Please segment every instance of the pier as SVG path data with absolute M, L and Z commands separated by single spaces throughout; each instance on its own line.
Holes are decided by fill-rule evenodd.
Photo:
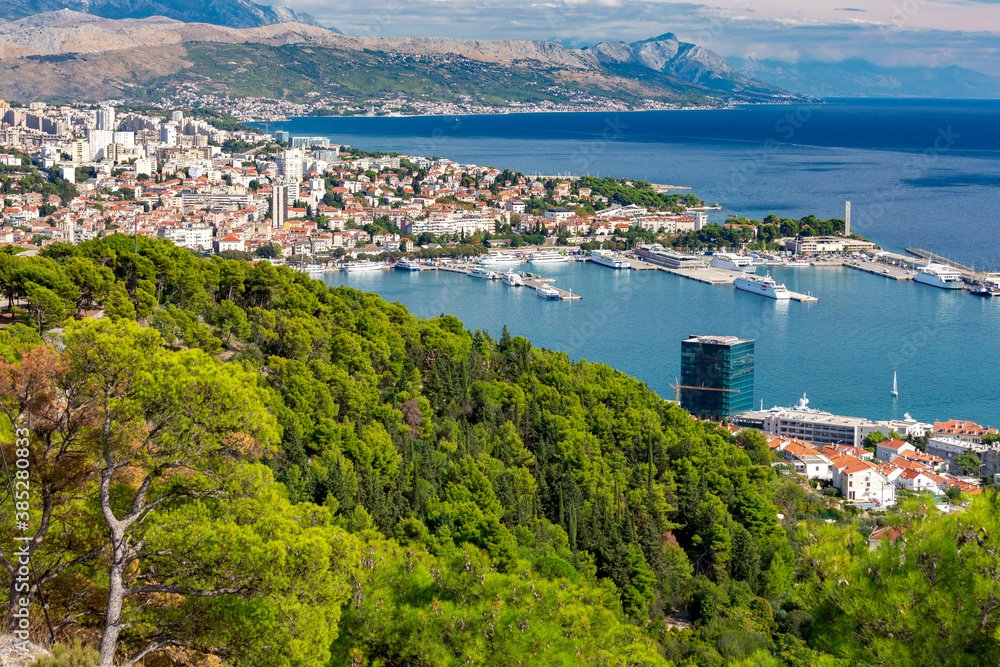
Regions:
M 704 267 L 692 268 L 677 268 L 677 269 L 658 266 L 657 268 L 668 273 L 712 285 L 721 285 L 732 284 L 737 277 L 744 274 L 741 272 L 724 269 Z
M 565 290 L 554 285 L 557 280 L 550 278 L 545 278 L 534 274 L 529 278 L 524 272 L 520 272 L 524 282 L 524 286 L 533 290 L 540 286 L 545 285 L 550 287 L 558 291 L 560 300 L 578 300 L 583 299 L 581 295 L 574 293 L 570 290 Z M 422 270 L 440 270 L 464 274 L 468 275 L 473 267 L 466 264 L 452 264 L 450 265 L 445 265 L 422 267 Z M 503 272 L 493 271 L 493 279 L 499 279 Z
M 906 252 L 934 263 L 942 264 L 966 273 L 975 274 L 974 269 L 970 268 L 931 252 L 917 248 L 906 248 Z
M 534 289 L 543 285 L 556 289 L 559 293 L 561 300 L 578 300 L 582 298 L 581 295 L 572 292 L 568 290 L 564 290 L 554 286 L 555 280 L 537 277 L 528 278 L 528 277 L 523 278 L 526 287 Z
M 664 267 L 655 267 L 661 270 L 682 277 L 713 285 L 732 285 L 737 278 L 744 274 L 742 272 L 710 267 L 697 268 L 672 269 Z M 818 302 L 819 298 L 808 294 L 793 292 L 789 290 L 790 300 L 801 302 Z
M 705 266 L 699 267 L 671 268 L 632 257 L 627 257 L 631 270 L 645 270 L 660 271 L 711 285 L 731 285 L 743 272 Z M 536 274 L 519 271 L 527 288 L 535 289 L 544 285 L 557 290 L 561 300 L 580 300 L 582 295 L 555 286 L 555 279 L 542 277 Z M 474 265 L 464 263 L 434 266 L 422 266 L 420 270 L 438 270 L 464 274 L 469 274 Z M 790 300 L 801 302 L 819 302 L 818 297 L 806 294 L 789 291 Z M 872 263 L 864 263 L 879 267 L 879 271 L 858 266 L 853 267 L 873 273 L 881 273 L 883 265 Z M 590 257 L 573 257 L 571 261 L 590 262 Z M 499 279 L 502 272 L 494 271 L 493 279 Z M 913 279 L 907 276 L 895 278 L 900 280 Z M 897 273 L 907 273 L 898 268 Z
M 858 263 L 844 263 L 843 266 L 892 279 L 899 281 L 913 280 L 913 272 L 907 268 L 887 265 L 875 262 L 863 261 L 858 261 Z

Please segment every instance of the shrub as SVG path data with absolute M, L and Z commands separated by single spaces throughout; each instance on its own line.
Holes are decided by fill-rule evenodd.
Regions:
M 100 662 L 100 656 L 98 652 L 90 647 L 84 646 L 79 638 L 74 638 L 70 644 L 58 644 L 51 649 L 51 656 L 36 659 L 29 667 L 96 667 Z
M 564 578 L 574 582 L 578 580 L 578 573 L 572 565 L 559 557 L 553 556 L 547 556 L 538 560 L 535 566 L 540 576 L 550 580 Z

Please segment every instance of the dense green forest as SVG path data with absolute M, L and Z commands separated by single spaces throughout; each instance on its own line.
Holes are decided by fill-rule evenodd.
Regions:
M 986 494 L 961 513 L 941 519 L 914 500 L 892 519 L 908 526 L 907 540 L 869 553 L 865 527 L 792 478 L 777 474 L 764 439 L 698 421 L 623 373 L 535 347 L 522 337 L 468 330 L 452 315 L 418 320 L 401 305 L 345 287 L 333 288 L 285 268 L 193 255 L 168 243 L 117 235 L 75 246 L 54 243 L 34 259 L 0 253 L 0 290 L 14 309 L 0 333 L 0 424 L 6 461 L 27 460 L 29 549 L 38 582 L 18 583 L 16 531 L 1 531 L 0 580 L 8 589 L 7 632 L 15 631 L 20 597 L 30 601 L 32 639 L 46 638 L 40 591 L 60 640 L 80 639 L 95 652 L 80 665 L 230 665 L 723 665 L 984 664 L 1000 652 L 996 494 Z

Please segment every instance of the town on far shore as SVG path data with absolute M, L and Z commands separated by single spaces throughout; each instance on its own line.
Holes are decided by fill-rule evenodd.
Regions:
M 74 243 L 115 233 L 170 240 L 193 251 L 296 264 L 304 259 L 327 268 L 352 259 L 393 258 L 409 252 L 423 257 L 482 254 L 487 246 L 574 246 L 617 250 L 658 243 L 686 250 L 729 248 L 794 251 L 805 238 L 815 252 L 857 251 L 875 247 L 855 236 L 844 236 L 844 220 L 732 218 L 721 224 L 708 221 L 708 206 L 685 188 L 660 187 L 631 179 L 531 176 L 494 167 L 455 163 L 447 158 L 376 153 L 331 143 L 327 137 L 291 137 L 285 132 L 263 134 L 219 112 L 198 108 L 137 111 L 108 105 L 49 105 L 0 102 L 0 179 L 5 197 L 0 241 L 12 252 L 35 249 L 56 242 Z

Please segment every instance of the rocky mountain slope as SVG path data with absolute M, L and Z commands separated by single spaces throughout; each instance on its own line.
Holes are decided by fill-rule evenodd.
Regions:
M 769 60 L 736 60 L 733 64 L 744 74 L 788 89 L 823 97 L 913 97 L 971 99 L 1000 99 L 1000 77 L 990 76 L 960 66 L 940 67 L 884 67 L 859 59 L 849 59 L 837 62 L 811 62 L 791 63 Z
M 3 0 L 0 4 L 0 19 L 14 21 L 44 13 L 64 10 L 85 13 L 98 17 L 116 19 L 161 16 L 187 22 L 195 22 L 240 28 L 247 28 L 279 23 L 294 22 L 317 26 L 321 25 L 311 16 L 283 6 L 274 6 L 254 3 L 247 0 Z
M 575 50 L 545 41 L 351 37 L 302 23 L 285 23 L 246 28 L 182 22 L 162 17 L 110 20 L 64 9 L 0 25 L 0 95 L 20 99 L 132 97 L 152 100 L 181 86 L 219 94 L 298 98 L 311 94 L 340 96 L 349 99 L 380 99 L 391 95 L 444 100 L 461 96 L 492 105 L 513 101 L 563 99 L 575 92 L 633 100 L 692 97 L 697 100 L 734 98 L 743 101 L 769 101 L 788 98 L 785 91 L 743 75 L 711 51 L 679 41 L 671 34 L 633 44 L 607 43 Z M 33 73 L 30 87 L 24 76 L 26 69 Z

